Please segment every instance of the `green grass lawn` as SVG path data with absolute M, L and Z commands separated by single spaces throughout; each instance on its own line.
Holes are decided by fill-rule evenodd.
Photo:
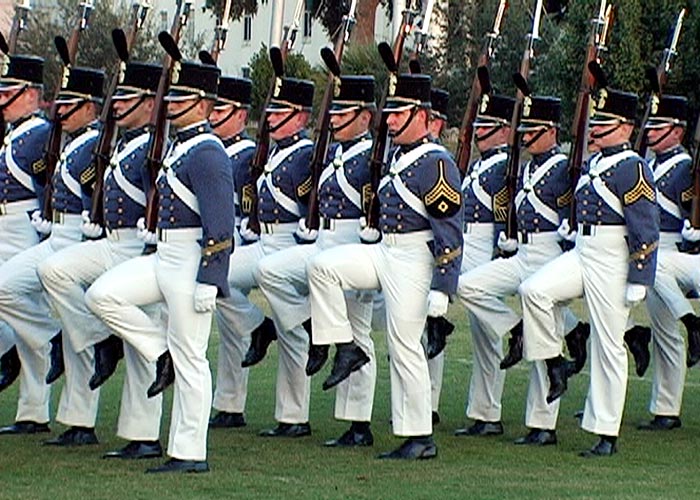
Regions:
M 47 436 L 33 437 L 2 436 L 0 440 L 0 498 L 34 499 L 113 498 L 145 499 L 176 498 L 344 499 L 547 498 L 697 498 L 700 494 L 700 414 L 700 376 L 697 368 L 690 371 L 686 389 L 682 428 L 665 434 L 645 433 L 635 430 L 638 422 L 650 418 L 647 411 L 651 368 L 643 379 L 630 375 L 626 412 L 619 443 L 620 450 L 616 457 L 588 460 L 577 457 L 577 452 L 591 446 L 596 438 L 580 430 L 572 414 L 582 406 L 588 383 L 587 371 L 572 380 L 561 406 L 558 430 L 559 446 L 540 449 L 513 446 L 512 441 L 524 433 L 523 420 L 528 367 L 522 363 L 508 372 L 503 408 L 505 435 L 492 438 L 455 438 L 451 432 L 464 424 L 464 404 L 471 367 L 470 340 L 463 312 L 454 304 L 450 311 L 451 319 L 458 323 L 458 330 L 450 338 L 441 406 L 442 423 L 434 429 L 439 451 L 437 460 L 405 463 L 377 461 L 374 455 L 397 446 L 400 441 L 391 436 L 389 421 L 389 385 L 384 334 L 376 334 L 379 365 L 373 424 L 375 447 L 352 450 L 325 449 L 320 443 L 343 432 L 348 424 L 333 420 L 333 393 L 324 393 L 320 387 L 329 367 L 313 379 L 311 418 L 313 436 L 292 441 L 258 438 L 257 431 L 273 425 L 276 349 L 251 372 L 247 414 L 248 426 L 242 429 L 212 431 L 209 435 L 209 461 L 213 472 L 201 475 L 144 475 L 145 468 L 160 461 L 105 461 L 100 458 L 104 451 L 124 445 L 115 435 L 122 375 L 120 371 L 103 389 L 97 432 L 100 445 L 73 449 L 43 448 L 39 443 Z M 0 424 L 13 422 L 16 406 L 17 386 L 0 394 Z M 166 445 L 171 394 L 168 390 L 162 436 Z M 219 335 L 213 333 L 210 344 L 211 360 L 215 359 Z M 61 389 L 58 382 L 53 393 L 54 409 Z M 53 433 L 64 430 L 57 424 L 52 424 Z M 644 322 L 643 312 L 636 312 L 637 319 Z

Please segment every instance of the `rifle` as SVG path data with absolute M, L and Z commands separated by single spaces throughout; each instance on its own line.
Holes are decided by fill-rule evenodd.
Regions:
M 690 221 L 693 228 L 700 228 L 700 116 L 697 121 L 693 138 L 693 160 L 692 164 L 693 180 L 693 191 L 690 218 Z M 700 248 L 698 248 L 695 253 L 700 253 Z M 692 246 L 698 246 L 696 243 Z
M 130 52 L 135 42 L 138 30 L 142 27 L 151 4 L 147 0 L 142 3 L 136 2 L 132 5 L 131 20 L 128 35 L 118 28 L 112 31 L 112 39 L 118 55 L 117 69 L 112 76 L 100 116 L 100 132 L 94 152 L 96 168 L 96 178 L 91 201 L 90 221 L 104 227 L 103 192 L 104 174 L 109 164 L 115 140 L 117 130 L 116 123 L 112 109 L 112 98 L 118 84 L 121 72 L 128 61 Z
M 531 63 L 534 56 L 534 43 L 539 37 L 539 33 L 543 0 L 537 0 L 533 18 L 532 30 L 526 37 L 527 41 L 526 48 L 523 54 L 519 72 L 514 74 L 513 78 L 517 87 L 516 100 L 511 120 L 511 130 L 508 142 L 510 149 L 506 174 L 506 182 L 509 201 L 506 234 L 509 239 L 515 239 L 517 235 L 517 222 L 515 206 L 515 199 L 520 162 L 520 134 L 517 130 L 522 116 L 524 99 L 531 94 L 527 82 L 530 71 Z
M 344 50 L 356 21 L 355 14 L 357 0 L 352 0 L 349 11 L 344 17 L 337 34 L 333 50 L 325 46 L 321 51 L 321 55 L 329 70 L 327 82 L 316 123 L 315 145 L 311 161 L 312 187 L 308 202 L 307 227 L 312 230 L 317 230 L 320 224 L 318 194 L 318 186 L 321 173 L 325 167 L 332 134 L 330 124 L 330 108 L 336 83 L 340 76 L 340 65 Z
M 370 167 L 371 199 L 365 210 L 367 217 L 367 223 L 369 227 L 378 228 L 379 218 L 379 209 L 378 190 L 384 164 L 386 163 L 389 150 L 390 142 L 388 131 L 387 114 L 383 111 L 391 87 L 395 85 L 401 62 L 405 40 L 411 29 L 411 23 L 418 10 L 410 9 L 410 0 L 402 14 L 402 21 L 392 48 L 387 42 L 381 42 L 378 46 L 379 52 L 389 72 L 389 76 L 386 88 L 380 104 L 380 111 L 376 114 L 373 126 L 374 138 L 370 158 Z
M 215 29 L 215 35 L 212 47 L 209 53 L 214 63 L 218 60 L 220 53 L 224 50 L 229 24 L 230 11 L 232 0 L 225 0 L 223 6 L 221 15 L 217 17 L 217 23 Z
M 150 189 L 147 197 L 146 216 L 146 227 L 149 232 L 155 232 L 157 224 L 158 209 L 156 181 L 162 163 L 164 147 L 167 135 L 166 105 L 164 98 L 168 91 L 172 69 L 176 61 L 166 52 L 163 62 L 163 68 L 154 100 L 154 107 L 151 115 L 149 127 L 151 131 L 147 160 L 148 170 L 150 174 Z M 158 37 L 162 45 L 165 38 L 171 38 L 165 43 L 174 42 L 176 51 L 182 30 L 186 25 L 191 12 L 192 2 L 188 0 L 176 0 L 176 8 L 170 32 L 161 32 Z
M 574 117 L 572 132 L 572 146 L 569 158 L 569 170 L 571 179 L 572 191 L 576 187 L 581 173 L 584 155 L 587 148 L 587 133 L 591 93 L 594 87 L 604 87 L 606 83 L 601 71 L 593 72 L 590 67 L 594 62 L 599 65 L 602 52 L 606 50 L 607 41 L 614 18 L 614 10 L 612 5 L 608 5 L 606 0 L 601 0 L 598 15 L 591 20 L 591 29 L 581 79 Z M 575 198 L 571 203 L 569 222 L 572 232 L 576 227 L 576 209 Z
M 686 11 L 684 7 L 678 15 L 673 29 L 669 46 L 665 48 L 659 64 L 656 68 L 649 68 L 646 75 L 650 83 L 652 91 L 646 107 L 645 113 L 635 143 L 634 148 L 640 156 L 645 157 L 647 150 L 647 140 L 644 127 L 648 120 L 654 103 L 662 93 L 667 82 L 673 61 L 677 53 L 677 47 Z
M 481 70 L 482 75 L 487 69 L 493 54 L 495 41 L 500 37 L 500 29 L 505 12 L 508 7 L 508 0 L 500 0 L 499 5 L 491 32 L 486 34 L 480 55 L 477 64 L 477 73 L 473 80 L 467 104 L 460 129 L 458 144 L 456 155 L 456 163 L 463 176 L 466 174 L 471 156 L 473 129 L 473 123 L 476 118 L 481 96 L 488 91 L 482 83 L 483 77 L 479 77 L 479 68 L 485 68 Z
M 26 29 L 28 14 L 31 9 L 30 0 L 23 0 L 16 4 L 11 30 L 9 36 L 9 41 L 5 40 L 4 36 L 0 32 L 0 50 L 6 55 L 1 58 L 6 60 L 8 55 L 16 53 L 16 47 L 18 39 L 20 33 Z M 3 114 L 0 112 L 0 143 L 3 140 L 6 132 L 6 126 Z
M 80 36 L 88 27 L 91 12 L 94 8 L 93 0 L 82 0 L 79 5 L 80 10 L 76 25 L 67 42 L 62 36 L 56 36 L 54 40 L 57 50 L 64 64 L 63 77 L 58 83 L 48 118 L 51 126 L 45 150 L 46 180 L 42 214 L 44 219 L 52 220 L 52 179 L 59 157 L 61 146 L 62 128 L 57 111 L 56 98 L 60 92 L 63 78 L 67 77 L 67 71 L 75 64 Z
M 294 16 L 291 25 L 285 26 L 281 47 L 276 46 L 271 44 L 269 51 L 273 70 L 273 76 L 271 80 L 269 90 L 262 109 L 256 139 L 256 149 L 251 161 L 250 168 L 251 177 L 253 184 L 251 191 L 252 198 L 248 224 L 249 229 L 258 234 L 260 233 L 260 227 L 257 210 L 258 198 L 256 186 L 257 180 L 263 172 L 268 159 L 270 144 L 270 132 L 266 117 L 266 111 L 273 96 L 275 88 L 281 83 L 281 79 L 284 75 L 284 66 L 289 52 L 293 48 L 300 25 L 305 4 L 305 0 L 297 0 Z M 271 34 L 271 41 L 276 41 L 275 33 L 279 31 L 277 24 L 281 23 L 284 1 L 282 0 L 277 6 L 279 17 L 273 16 Z
M 424 51 L 427 44 L 429 28 L 431 20 L 434 4 L 434 0 L 427 0 L 425 7 L 421 15 L 416 18 L 420 23 L 420 28 L 417 27 L 418 22 L 415 23 L 416 32 L 415 39 L 414 50 L 411 55 L 409 61 L 409 71 L 413 74 L 421 74 L 420 56 Z

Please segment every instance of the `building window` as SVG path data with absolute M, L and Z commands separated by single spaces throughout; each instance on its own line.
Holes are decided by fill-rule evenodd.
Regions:
M 243 22 L 244 26 L 243 33 L 243 40 L 247 42 L 251 41 L 252 37 L 252 16 L 248 15 L 247 14 L 244 18 Z
M 161 10 L 160 13 L 160 30 L 163 31 L 169 31 L 168 18 L 168 14 L 167 10 Z
M 246 66 L 243 66 L 241 69 L 241 73 L 243 78 L 251 79 L 250 78 L 251 72 L 250 67 Z
M 312 17 L 313 13 L 309 10 L 305 10 L 304 15 L 304 25 L 303 36 L 308 38 L 312 36 L 312 22 L 313 18 Z

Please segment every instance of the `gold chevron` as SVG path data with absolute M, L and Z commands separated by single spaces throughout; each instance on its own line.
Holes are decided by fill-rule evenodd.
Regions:
M 573 193 L 571 189 L 568 189 L 566 192 L 557 198 L 556 203 L 558 207 L 564 207 L 570 205 L 573 199 Z
M 655 203 L 656 199 L 655 189 L 647 182 L 644 176 L 642 164 L 638 163 L 638 180 L 634 187 L 624 194 L 623 199 L 625 205 L 628 206 L 643 198 L 647 198 L 650 202 Z
M 38 173 L 43 172 L 46 168 L 46 164 L 43 158 L 41 158 L 32 163 L 31 167 L 33 172 L 34 173 Z
M 202 249 L 202 256 L 209 257 L 216 253 L 217 253 L 232 247 L 232 239 L 227 239 L 214 244 L 208 246 Z
M 681 201 L 684 202 L 692 201 L 693 197 L 694 189 L 693 185 L 686 190 L 682 192 L 681 197 Z
M 301 183 L 297 188 L 297 196 L 300 198 L 306 196 L 311 191 L 312 185 L 312 179 L 310 175 L 303 183 Z
M 445 166 L 443 160 L 438 160 L 439 177 L 435 185 L 424 197 L 425 206 L 431 206 L 443 197 L 454 204 L 458 205 L 462 204 L 461 191 L 454 188 L 445 180 Z M 442 212 L 446 212 L 448 208 L 446 204 L 442 204 L 437 207 Z
M 454 260 L 459 257 L 462 253 L 462 246 L 455 249 L 444 254 L 438 255 L 435 259 L 435 265 L 439 267 L 439 266 L 443 266 Z
M 629 260 L 632 261 L 643 260 L 657 249 L 658 245 L 658 240 L 652 243 L 648 244 L 643 244 L 640 250 L 629 255 Z
M 242 199 L 240 203 L 241 205 L 241 210 L 242 214 L 246 215 L 250 214 L 252 208 L 255 190 L 253 184 L 246 184 L 242 189 Z
M 94 166 L 91 166 L 84 171 L 83 172 L 80 177 L 80 184 L 82 185 L 86 185 L 90 183 L 95 178 L 96 174 L 96 170 Z
M 509 199 L 507 186 L 504 186 L 501 190 L 494 195 L 493 200 L 493 210 L 494 218 L 495 222 L 504 222 L 507 220 L 508 212 Z

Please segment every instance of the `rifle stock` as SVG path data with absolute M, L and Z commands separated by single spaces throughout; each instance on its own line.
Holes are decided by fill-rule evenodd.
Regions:
M 158 208 L 156 180 L 162 164 L 164 146 L 167 138 L 167 107 L 164 99 L 169 87 L 171 71 L 175 61 L 167 53 L 163 62 L 163 68 L 154 100 L 154 107 L 151 115 L 150 124 L 151 135 L 147 157 L 147 166 L 150 176 L 150 188 L 147 196 L 146 215 L 146 227 L 148 231 L 155 232 L 157 226 Z M 177 0 L 175 13 L 169 34 L 177 45 L 183 28 L 186 24 L 191 11 L 192 2 L 188 0 Z
M 480 98 L 484 90 L 482 87 L 477 73 L 475 73 L 460 130 L 456 155 L 456 163 L 463 177 L 468 168 L 471 157 L 473 130 L 473 124 L 477 115 Z M 501 0 L 497 12 L 494 23 L 493 30 L 486 35 L 484 41 L 477 63 L 477 68 L 488 68 L 493 52 L 493 45 L 500 35 L 500 28 L 505 11 L 508 6 L 507 0 Z
M 52 181 L 56 166 L 58 163 L 61 146 L 62 128 L 57 112 L 56 98 L 60 92 L 62 85 L 62 78 L 57 85 L 48 118 L 51 126 L 45 152 L 46 177 L 42 213 L 43 219 L 52 220 Z M 84 30 L 88 28 L 90 15 L 94 7 L 92 0 L 84 0 L 79 4 L 80 12 L 77 23 L 71 33 L 67 46 L 66 60 L 63 60 L 65 69 L 75 64 L 80 36 Z
M 387 120 L 387 115 L 384 111 L 392 79 L 396 78 L 399 71 L 406 38 L 410 32 L 412 19 L 416 15 L 416 11 L 410 9 L 409 4 L 403 14 L 402 21 L 392 49 L 393 62 L 392 67 L 387 66 L 389 71 L 389 77 L 386 88 L 381 101 L 379 109 L 375 117 L 373 128 L 374 134 L 373 143 L 369 161 L 370 169 L 371 198 L 365 210 L 367 217 L 367 223 L 369 227 L 378 228 L 379 220 L 379 209 L 378 190 L 382 174 L 383 167 L 386 163 L 390 143 Z
M 585 153 L 587 149 L 587 133 L 591 92 L 597 83 L 593 74 L 589 69 L 589 65 L 594 61 L 599 63 L 601 54 L 606 48 L 607 40 L 614 18 L 614 10 L 605 0 L 601 0 L 601 4 L 598 16 L 591 19 L 591 29 L 580 84 L 572 129 L 572 145 L 569 157 L 569 170 L 571 179 L 572 193 L 575 188 L 580 177 Z M 569 221 L 572 232 L 576 227 L 576 207 L 575 198 L 572 198 Z
M 341 76 L 331 70 L 328 74 L 328 79 L 316 123 L 315 144 L 311 162 L 312 184 L 308 202 L 307 227 L 312 230 L 318 230 L 320 223 L 318 193 L 318 187 L 321 174 L 325 166 L 332 135 L 330 124 L 330 110 L 336 79 Z M 356 2 L 354 2 L 344 19 L 334 45 L 333 55 L 337 64 L 341 63 L 344 50 L 355 22 L 354 13 Z

